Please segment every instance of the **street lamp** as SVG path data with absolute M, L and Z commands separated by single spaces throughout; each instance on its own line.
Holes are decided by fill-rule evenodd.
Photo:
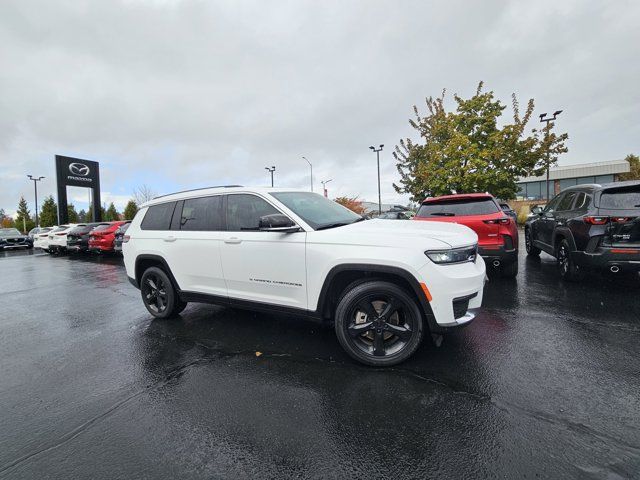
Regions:
M 380 144 L 378 149 L 372 146 L 369 147 L 372 151 L 376 153 L 377 157 L 377 161 L 378 181 L 378 187 L 379 207 L 379 215 L 381 215 L 381 197 L 380 176 L 380 171 L 379 152 L 383 150 L 384 145 Z
M 550 127 L 549 123 L 555 121 L 558 115 L 562 113 L 562 110 L 558 110 L 553 113 L 553 117 L 547 117 L 546 119 L 547 113 L 540 114 L 540 123 L 546 123 L 545 132 L 545 144 L 548 140 L 549 135 Z M 549 146 L 547 146 L 547 154 L 546 177 L 546 199 L 549 203 L 549 177 L 550 161 L 550 157 Z
M 38 208 L 37 187 L 37 182 L 40 181 L 45 178 L 44 176 L 36 177 L 35 177 L 31 175 L 27 175 L 29 179 L 33 181 L 34 182 L 35 198 L 35 223 L 37 228 L 39 226 L 38 215 Z
M 311 192 L 313 192 L 313 168 L 311 162 L 304 156 L 301 157 L 309 164 L 310 168 L 310 184 Z
M 326 184 L 332 181 L 332 179 L 327 180 L 321 181 L 322 186 L 323 184 L 323 189 L 324 197 L 327 198 L 328 198 L 328 193 L 326 188 Z
M 274 173 L 276 169 L 275 165 L 271 167 L 265 167 L 265 170 L 269 171 L 271 175 L 271 187 L 274 187 Z

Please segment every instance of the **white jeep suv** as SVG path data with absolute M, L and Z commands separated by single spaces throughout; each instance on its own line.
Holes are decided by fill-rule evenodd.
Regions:
M 358 215 L 319 194 L 288 189 L 250 188 L 234 186 L 192 190 L 159 197 L 141 206 L 123 240 L 124 261 L 130 282 L 140 290 L 145 306 L 154 317 L 165 318 L 181 312 L 188 302 L 203 302 L 299 315 L 333 322 L 339 342 L 349 355 L 362 363 L 379 366 L 394 365 L 415 353 L 426 331 L 437 336 L 450 328 L 468 324 L 474 317 L 473 310 L 481 306 L 485 274 L 485 264 L 477 252 L 477 235 L 470 229 L 461 225 L 438 222 L 365 220 Z

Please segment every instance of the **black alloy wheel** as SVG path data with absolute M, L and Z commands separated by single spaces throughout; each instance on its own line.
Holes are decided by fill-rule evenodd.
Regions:
M 583 273 L 578 265 L 576 265 L 571 256 L 569 243 L 563 239 L 560 243 L 557 250 L 557 255 L 556 255 L 559 272 L 562 278 L 571 281 L 580 281 L 583 277 Z
M 150 267 L 144 273 L 141 279 L 140 285 L 141 295 L 145 306 L 151 315 L 157 318 L 167 318 L 182 311 L 186 306 L 185 302 L 180 301 L 171 281 L 165 272 L 161 269 L 157 267 Z
M 525 247 L 528 255 L 533 256 L 539 256 L 541 252 L 540 248 L 535 247 L 533 243 L 533 239 L 531 237 L 531 230 L 532 229 L 529 228 L 525 229 Z
M 375 366 L 391 366 L 404 361 L 414 353 L 420 344 L 423 334 L 423 321 L 421 312 L 414 298 L 403 289 L 394 284 L 382 281 L 373 281 L 357 285 L 346 292 L 340 301 L 336 310 L 335 327 L 340 344 L 351 357 L 365 364 Z

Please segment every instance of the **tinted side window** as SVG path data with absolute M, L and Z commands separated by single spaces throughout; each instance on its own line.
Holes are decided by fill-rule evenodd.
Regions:
M 547 213 L 552 212 L 557 210 L 558 203 L 559 203 L 562 198 L 563 198 L 564 194 L 559 194 L 551 200 L 548 204 L 544 209 L 544 212 Z
M 566 211 L 571 210 L 572 205 L 575 198 L 577 194 L 577 192 L 570 192 L 565 195 L 560 202 L 557 207 L 557 211 Z
M 260 217 L 262 216 L 280 213 L 277 209 L 261 198 L 254 195 L 245 194 L 227 195 L 227 226 L 229 231 L 243 231 L 258 230 Z
M 176 202 L 170 202 L 149 207 L 141 224 L 141 230 L 169 230 L 174 209 Z
M 187 231 L 221 231 L 223 227 L 222 195 L 190 199 L 184 201 L 180 222 L 180 229 Z
M 583 192 L 580 192 L 577 197 L 574 208 L 576 210 L 587 210 L 590 203 L 590 196 Z

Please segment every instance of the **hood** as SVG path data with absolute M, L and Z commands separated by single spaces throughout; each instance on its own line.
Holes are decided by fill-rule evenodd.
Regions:
M 478 238 L 475 232 L 468 227 L 454 223 L 402 220 L 387 220 L 376 219 L 359 222 L 341 227 L 314 232 L 312 241 L 323 243 L 333 243 L 388 246 L 401 246 L 425 248 L 453 248 L 471 245 L 478 242 Z

